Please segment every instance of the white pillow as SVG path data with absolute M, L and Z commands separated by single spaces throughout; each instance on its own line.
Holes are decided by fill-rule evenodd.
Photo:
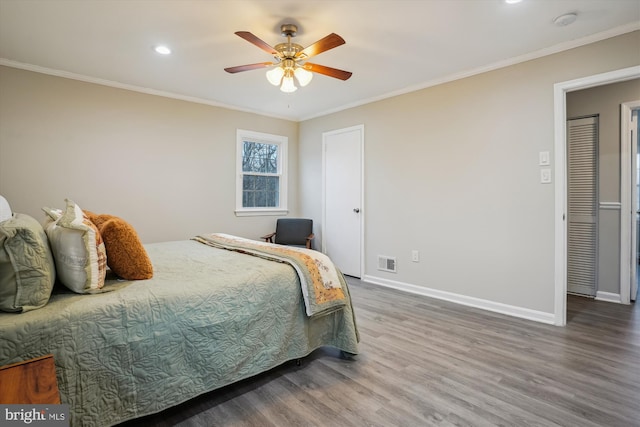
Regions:
M 45 230 L 51 246 L 56 267 L 58 279 L 68 288 L 77 293 L 91 293 L 100 292 L 104 285 L 106 273 L 106 250 L 100 234 L 97 228 L 84 214 L 80 207 L 71 200 L 66 199 L 66 208 L 59 217 L 53 209 L 43 208 L 49 217 L 44 225 Z
M 0 195 L 0 222 L 2 222 L 12 218 L 12 212 L 10 206 L 8 202 L 4 197 Z

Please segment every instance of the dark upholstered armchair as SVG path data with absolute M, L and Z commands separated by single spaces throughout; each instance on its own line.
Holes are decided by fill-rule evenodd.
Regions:
M 275 232 L 262 237 L 267 242 L 285 245 L 304 247 L 311 249 L 311 241 L 314 237 L 313 231 L 313 222 L 311 219 L 293 218 L 281 218 L 277 220 Z

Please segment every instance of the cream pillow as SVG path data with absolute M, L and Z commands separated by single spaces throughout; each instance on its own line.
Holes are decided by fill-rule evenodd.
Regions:
M 96 227 L 84 214 L 80 207 L 71 200 L 66 199 L 66 208 L 58 218 L 57 211 L 46 208 L 42 209 L 50 216 L 44 227 L 50 242 L 56 267 L 58 278 L 63 285 L 77 293 L 91 293 L 100 292 L 104 285 L 106 273 L 106 250 L 100 234 Z

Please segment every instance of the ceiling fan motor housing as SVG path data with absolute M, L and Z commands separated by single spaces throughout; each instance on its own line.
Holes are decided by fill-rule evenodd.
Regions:
M 281 27 L 281 35 L 287 37 L 288 41 L 284 43 L 277 44 L 274 48 L 278 53 L 278 55 L 274 55 L 274 57 L 277 61 L 281 61 L 287 59 L 295 59 L 294 57 L 301 51 L 304 49 L 301 45 L 291 42 L 291 38 L 296 36 L 297 32 L 297 26 L 293 24 L 282 24 Z
M 277 59 L 294 59 L 294 56 L 299 52 L 303 50 L 303 46 L 293 43 L 279 43 L 274 48 L 280 55 L 273 55 Z

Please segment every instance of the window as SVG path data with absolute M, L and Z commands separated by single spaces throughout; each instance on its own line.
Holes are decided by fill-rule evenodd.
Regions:
M 237 129 L 237 164 L 236 201 L 236 215 L 277 215 L 287 213 L 287 188 L 286 161 L 288 137 Z

